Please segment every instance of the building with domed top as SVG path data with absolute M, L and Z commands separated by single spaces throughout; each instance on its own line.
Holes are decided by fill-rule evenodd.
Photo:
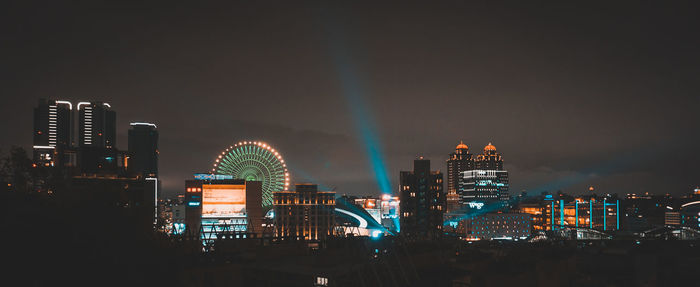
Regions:
M 475 156 L 469 153 L 468 146 L 462 142 L 457 146 L 455 152 L 451 153 L 450 157 L 447 161 L 448 179 L 447 206 L 449 212 L 461 212 L 468 211 L 471 206 L 492 206 L 499 209 L 505 206 L 510 199 L 508 191 L 509 186 L 508 177 L 508 172 L 503 169 L 503 161 L 502 157 L 498 152 L 495 146 L 490 142 L 483 148 L 483 153 Z
M 457 192 L 459 185 L 459 180 L 461 172 L 474 169 L 475 164 L 473 156 L 469 151 L 469 147 L 460 140 L 460 144 L 456 146 L 455 151 L 456 152 L 450 153 L 449 158 L 447 161 L 447 194 L 446 198 L 447 204 L 447 212 L 450 212 L 459 209 L 459 196 Z
M 501 155 L 497 151 L 495 146 L 490 142 L 484 147 L 483 154 L 477 156 L 475 162 L 475 169 L 490 170 L 503 170 L 503 161 Z

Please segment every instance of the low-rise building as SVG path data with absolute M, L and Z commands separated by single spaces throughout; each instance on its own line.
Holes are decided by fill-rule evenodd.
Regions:
M 335 191 L 319 191 L 317 184 L 295 184 L 295 191 L 281 191 L 273 192 L 274 226 L 275 234 L 280 237 L 295 238 L 309 240 L 321 240 L 333 235 L 333 228 L 335 220 L 334 210 L 335 206 Z

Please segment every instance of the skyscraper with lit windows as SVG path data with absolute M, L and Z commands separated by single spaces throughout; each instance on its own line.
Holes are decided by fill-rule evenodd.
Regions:
M 490 143 L 484 147 L 483 154 L 477 155 L 474 164 L 474 169 L 462 171 L 459 177 L 457 191 L 459 198 L 460 209 L 469 204 L 484 204 L 488 205 L 497 204 L 503 206 L 507 205 L 510 199 L 509 194 L 509 187 L 508 172 L 503 169 L 503 162 L 502 157 L 497 151 L 495 146 Z
M 110 104 L 101 102 L 79 102 L 77 106 L 79 117 L 79 132 L 78 147 L 85 147 L 110 148 L 116 147 L 116 113 L 112 110 Z
M 401 171 L 400 176 L 400 228 L 402 236 L 423 239 L 427 239 L 439 237 L 442 233 L 443 219 L 443 215 L 445 211 L 445 195 L 443 191 L 443 176 L 441 172 L 437 171 L 431 171 L 429 160 L 420 157 L 414 161 L 414 167 L 413 171 Z
M 34 109 L 33 151 L 34 164 L 50 166 L 61 165 L 70 160 L 65 157 L 65 151 L 72 146 L 73 136 L 73 117 L 72 110 L 73 106 L 69 101 L 46 99 L 40 99 L 37 106 Z
M 123 152 L 119 152 L 116 148 L 116 112 L 112 110 L 110 104 L 101 102 L 80 102 L 77 104 L 78 116 L 78 160 L 81 173 L 85 174 L 100 173 L 122 173 L 125 163 L 125 156 Z
M 477 156 L 475 162 L 475 169 L 486 170 L 503 170 L 503 161 L 501 155 L 497 152 L 496 148 L 493 144 L 489 142 L 489 144 L 484 147 L 483 154 Z
M 467 145 L 460 141 L 460 144 L 456 146 L 455 152 L 451 153 L 447 162 L 447 196 L 446 200 L 447 204 L 447 212 L 451 212 L 459 209 L 459 194 L 458 196 L 459 180 L 462 172 L 474 169 L 474 159 L 470 153 Z

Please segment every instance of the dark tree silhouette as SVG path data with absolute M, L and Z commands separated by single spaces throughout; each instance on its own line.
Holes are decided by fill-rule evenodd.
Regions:
M 32 165 L 32 161 L 28 156 L 26 151 L 20 147 L 14 146 L 9 150 L 9 154 L 5 155 L 0 154 L 0 182 L 2 182 L 3 187 L 10 191 L 25 192 L 30 191 L 33 185 L 33 173 L 35 173 L 34 169 Z

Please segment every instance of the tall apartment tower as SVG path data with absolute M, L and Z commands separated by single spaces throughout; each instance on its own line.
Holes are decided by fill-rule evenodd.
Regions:
M 125 166 L 124 153 L 116 150 L 116 112 L 112 110 L 108 103 L 98 102 L 81 102 L 77 104 L 78 116 L 78 165 L 82 174 L 122 174 Z
M 108 103 L 98 102 L 80 102 L 77 106 L 79 117 L 78 129 L 79 133 L 78 146 L 81 147 L 112 148 L 116 147 L 116 112 L 112 111 L 111 107 Z
M 136 122 L 130 124 L 131 128 L 128 132 L 128 152 L 127 169 L 129 173 L 141 177 L 158 177 L 158 136 L 157 125 L 150 123 Z
M 277 236 L 302 238 L 306 240 L 321 240 L 333 235 L 333 227 L 335 223 L 335 191 L 319 191 L 317 184 L 296 184 L 295 191 L 281 191 L 273 192 L 274 224 L 275 232 Z
M 474 169 L 475 163 L 471 153 L 469 153 L 469 149 L 467 145 L 460 141 L 460 144 L 456 146 L 455 152 L 450 153 L 447 163 L 447 212 L 452 212 L 459 209 L 459 194 L 458 196 L 459 181 L 462 172 Z
M 443 191 L 443 175 L 438 171 L 431 171 L 430 166 L 430 161 L 420 157 L 414 161 L 414 167 L 413 171 L 400 171 L 400 227 L 402 236 L 410 237 L 420 239 L 430 239 L 439 237 L 442 233 L 443 221 L 443 215 L 445 211 L 445 195 Z
M 73 138 L 73 123 L 72 104 L 68 101 L 45 99 L 39 99 L 37 107 L 34 108 L 33 152 L 34 162 L 41 165 L 52 166 L 65 163 L 67 160 L 64 155 L 65 150 L 72 146 Z

